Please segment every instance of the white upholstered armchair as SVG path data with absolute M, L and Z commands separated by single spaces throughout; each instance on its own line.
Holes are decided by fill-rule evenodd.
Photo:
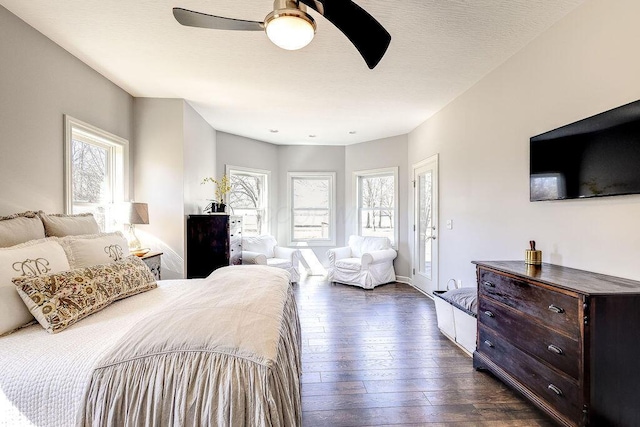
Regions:
M 395 281 L 396 277 L 393 262 L 398 253 L 393 248 L 389 239 L 385 237 L 367 237 L 351 235 L 349 239 L 349 246 L 330 249 L 327 253 L 329 261 L 328 277 L 329 281 L 358 286 L 367 289 L 371 289 L 379 285 Z
M 291 274 L 291 283 L 297 283 L 300 277 L 298 269 L 299 262 L 301 255 L 298 249 L 289 248 L 278 246 L 276 239 L 270 235 L 260 235 L 262 236 L 248 237 L 242 237 L 242 264 L 254 264 L 265 265 L 282 268 L 286 270 Z

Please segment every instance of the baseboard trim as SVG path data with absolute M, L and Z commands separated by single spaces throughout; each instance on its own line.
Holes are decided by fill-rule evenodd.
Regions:
M 402 276 L 396 276 L 396 281 L 402 283 L 409 284 L 407 285 L 412 285 L 411 279 L 410 277 Z
M 419 292 L 423 294 L 425 296 L 432 300 L 435 298 L 431 295 L 430 295 L 418 287 L 410 283 L 409 285 L 411 286 Z

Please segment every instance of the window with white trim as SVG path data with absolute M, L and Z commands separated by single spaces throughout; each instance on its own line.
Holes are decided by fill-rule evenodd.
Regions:
M 398 214 L 397 209 L 398 191 L 397 187 L 398 167 L 380 169 L 354 172 L 356 186 L 357 208 L 358 212 L 357 221 L 357 233 L 362 236 L 375 236 L 388 237 L 394 246 L 398 239 Z
M 226 165 L 226 172 L 230 179 L 231 187 L 227 202 L 232 209 L 233 215 L 243 215 L 242 233 L 246 236 L 256 236 L 269 233 L 268 202 L 268 188 L 270 171 L 260 170 Z
M 128 179 L 128 141 L 124 139 L 66 115 L 65 116 L 65 196 L 66 212 L 72 214 L 92 212 L 102 230 L 111 230 L 116 228 L 117 216 L 116 204 L 124 202 L 127 195 Z
M 297 172 L 288 174 L 288 179 L 290 214 L 290 243 L 294 244 L 304 242 L 310 245 L 323 246 L 331 246 L 335 245 L 336 226 L 335 221 L 335 172 Z

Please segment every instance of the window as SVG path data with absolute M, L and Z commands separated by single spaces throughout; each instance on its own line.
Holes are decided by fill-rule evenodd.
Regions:
M 303 242 L 313 245 L 331 246 L 335 244 L 335 172 L 316 172 L 310 173 L 298 172 L 288 174 L 290 210 L 291 216 L 290 238 L 291 244 Z
M 398 167 L 365 171 L 354 172 L 356 188 L 358 214 L 357 219 L 357 231 L 360 236 L 377 236 L 388 237 L 394 246 L 398 240 L 397 231 L 397 189 Z
M 73 118 L 65 115 L 65 194 L 66 212 L 72 214 L 89 212 L 93 213 L 102 230 L 114 229 L 116 225 L 116 210 L 113 204 L 125 201 L 128 185 L 128 141 Z
M 243 235 L 248 236 L 256 236 L 269 233 L 268 210 L 268 187 L 270 172 L 268 171 L 236 167 L 227 165 L 226 171 L 231 183 L 231 190 L 228 197 L 228 203 L 234 214 L 243 216 Z

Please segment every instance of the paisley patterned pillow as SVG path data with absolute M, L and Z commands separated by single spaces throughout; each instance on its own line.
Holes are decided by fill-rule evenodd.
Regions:
M 116 300 L 150 290 L 157 287 L 154 276 L 144 262 L 134 255 L 113 263 L 97 265 L 58 273 L 34 277 L 20 277 L 13 280 L 20 296 L 39 323 L 50 333 L 60 332 L 85 317 L 101 310 Z

